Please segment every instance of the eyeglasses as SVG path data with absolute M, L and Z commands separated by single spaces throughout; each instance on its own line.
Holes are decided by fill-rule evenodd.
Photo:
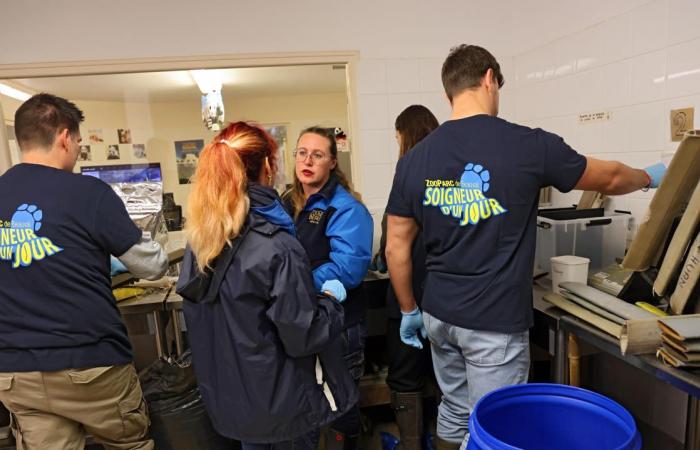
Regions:
M 327 155 L 322 152 L 318 151 L 310 151 L 304 148 L 299 148 L 294 151 L 294 155 L 297 161 L 305 161 L 309 155 L 314 163 L 317 163 L 327 159 Z

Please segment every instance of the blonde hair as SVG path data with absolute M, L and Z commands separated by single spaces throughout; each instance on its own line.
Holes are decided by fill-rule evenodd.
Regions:
M 211 263 L 231 241 L 239 235 L 245 223 L 249 207 L 249 199 L 247 193 L 247 182 L 257 181 L 267 160 L 274 172 L 276 168 L 276 143 L 266 131 L 254 125 L 242 121 L 231 124 L 217 135 L 211 143 L 207 145 L 201 153 L 196 171 L 192 178 L 193 188 L 189 198 L 185 231 L 188 242 L 197 262 L 198 269 L 202 272 L 211 267 Z
M 336 162 L 335 168 L 331 170 L 330 177 L 335 176 L 337 182 L 351 194 L 355 198 L 361 202 L 361 195 L 353 189 L 347 177 L 340 168 L 337 162 L 337 146 L 335 136 L 330 129 L 315 126 L 302 130 L 297 141 L 304 135 L 309 133 L 318 135 L 325 138 L 329 141 L 329 148 L 331 156 Z M 295 220 L 303 209 L 306 203 L 306 198 L 301 184 L 294 169 L 292 186 L 284 195 L 285 199 L 291 204 L 293 211 L 293 216 Z

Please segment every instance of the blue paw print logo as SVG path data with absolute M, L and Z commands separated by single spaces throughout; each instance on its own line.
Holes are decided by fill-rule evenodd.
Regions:
M 18 229 L 30 229 L 33 231 L 38 231 L 42 225 L 43 212 L 35 205 L 21 204 L 11 218 L 11 228 Z
M 487 192 L 490 186 L 489 182 L 490 180 L 490 174 L 488 170 L 484 170 L 483 166 L 476 164 L 468 163 L 465 167 L 465 169 L 460 181 L 463 188 L 470 189 L 478 189 L 482 192 Z

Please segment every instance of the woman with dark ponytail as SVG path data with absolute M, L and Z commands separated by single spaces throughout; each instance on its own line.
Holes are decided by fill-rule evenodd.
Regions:
M 184 308 L 198 384 L 214 427 L 221 435 L 242 441 L 244 450 L 267 450 L 316 449 L 320 427 L 343 415 L 357 403 L 357 387 L 347 372 L 341 355 L 342 341 L 344 287 L 336 280 L 329 280 L 316 289 L 304 250 L 294 236 L 294 226 L 272 186 L 277 166 L 277 146 L 269 134 L 259 127 L 238 121 L 223 129 L 201 153 L 188 206 L 186 232 L 188 243 L 177 291 L 185 298 Z
M 400 450 L 420 450 L 423 426 L 422 391 L 426 378 L 432 376 L 430 345 L 423 341 L 422 348 L 406 345 L 400 339 L 401 312 L 393 288 L 389 285 L 387 293 L 387 353 L 389 361 L 388 367 L 387 382 L 391 390 L 391 404 L 394 410 L 400 435 Z M 411 105 L 398 115 L 395 122 L 396 138 L 399 145 L 399 158 L 403 157 L 417 144 L 439 126 L 438 121 L 429 109 L 422 105 Z M 416 301 L 420 305 L 426 273 L 425 263 L 426 255 L 423 239 L 419 233 L 412 248 L 413 288 Z M 376 258 L 378 267 L 385 264 L 386 259 L 384 253 L 386 242 L 386 214 L 382 221 L 382 237 L 380 243 L 380 250 Z

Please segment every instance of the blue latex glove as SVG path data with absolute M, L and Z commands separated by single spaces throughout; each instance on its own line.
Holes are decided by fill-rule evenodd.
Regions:
M 661 183 L 664 177 L 667 168 L 663 162 L 659 162 L 644 169 L 649 176 L 651 181 L 649 188 L 657 188 Z
M 114 256 L 110 256 L 111 268 L 111 276 L 113 277 L 122 273 L 124 273 L 128 272 L 128 270 L 123 264 L 122 262 L 115 257 Z
M 422 316 L 420 309 L 416 307 L 411 313 L 404 313 L 402 310 L 402 317 L 400 327 L 400 339 L 405 344 L 420 349 L 424 347 L 418 336 L 419 330 L 421 335 L 425 339 L 427 336 L 427 331 L 424 326 Z
M 329 293 L 332 296 L 340 303 L 344 302 L 347 296 L 346 290 L 343 285 L 340 281 L 333 279 L 335 280 L 328 280 L 323 283 L 321 290 L 323 292 Z

